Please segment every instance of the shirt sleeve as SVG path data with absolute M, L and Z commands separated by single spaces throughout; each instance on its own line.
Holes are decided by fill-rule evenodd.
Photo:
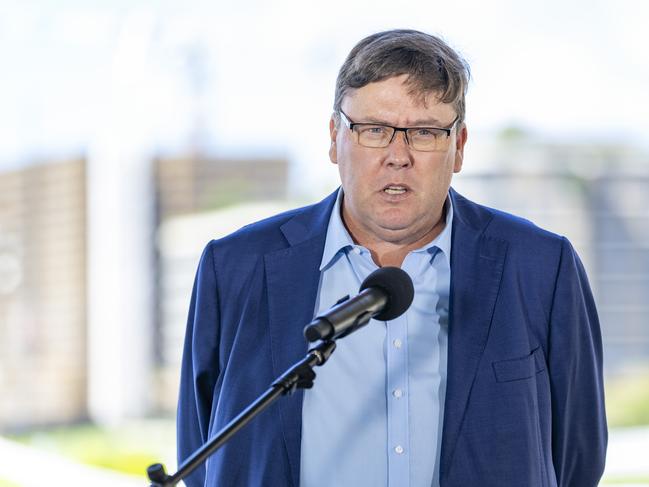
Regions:
M 552 400 L 552 452 L 557 482 L 560 487 L 596 487 L 604 469 L 607 441 L 607 427 L 605 414 L 602 363 L 602 342 L 599 322 L 593 298 L 583 265 L 570 243 L 564 237 L 560 264 L 556 282 L 551 314 L 548 357 Z
M 177 414 L 177 457 L 179 466 L 195 451 L 207 441 L 215 386 L 219 373 L 218 358 L 219 311 L 214 259 L 212 245 L 208 244 L 202 255 L 196 275 L 191 298 L 183 352 Z M 189 487 L 203 487 L 205 480 L 205 465 L 203 464 L 183 481 Z

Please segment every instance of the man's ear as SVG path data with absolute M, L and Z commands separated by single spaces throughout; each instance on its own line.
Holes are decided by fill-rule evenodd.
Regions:
M 464 147 L 466 143 L 468 135 L 466 124 L 462 123 L 460 127 L 456 136 L 456 148 L 454 165 L 453 170 L 454 173 L 457 173 L 461 171 L 463 163 Z
M 337 164 L 337 156 L 336 139 L 338 131 L 335 119 L 335 115 L 331 115 L 329 127 L 330 133 L 330 144 L 329 153 L 330 159 L 332 163 Z

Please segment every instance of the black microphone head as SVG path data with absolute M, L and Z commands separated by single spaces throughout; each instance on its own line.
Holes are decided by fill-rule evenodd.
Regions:
M 382 267 L 369 275 L 362 283 L 359 292 L 369 288 L 378 288 L 385 292 L 387 296 L 387 303 L 383 310 L 376 314 L 374 318 L 381 321 L 388 321 L 396 318 L 405 312 L 412 303 L 414 295 L 414 289 L 412 281 L 408 274 L 400 268 L 394 267 Z

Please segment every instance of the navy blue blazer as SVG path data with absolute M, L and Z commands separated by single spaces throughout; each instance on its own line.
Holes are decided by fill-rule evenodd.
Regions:
M 519 218 L 473 203 L 451 190 L 454 212 L 452 234 L 450 319 L 448 345 L 448 370 L 440 470 L 441 486 L 522 487 L 594 487 L 603 472 L 607 439 L 602 376 L 602 345 L 597 313 L 582 264 L 568 241 Z M 271 385 L 272 381 L 306 354 L 307 346 L 301 330 L 313 317 L 321 260 L 329 217 L 335 200 L 335 193 L 318 204 L 288 212 L 248 226 L 224 238 L 210 242 L 202 255 L 193 289 L 183 356 L 178 415 L 178 456 L 181 463 Z M 302 392 L 283 397 L 241 430 L 186 481 L 188 486 L 299 486 Z

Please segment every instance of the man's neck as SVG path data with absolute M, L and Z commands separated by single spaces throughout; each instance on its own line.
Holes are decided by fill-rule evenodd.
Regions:
M 400 267 L 408 253 L 412 251 L 420 248 L 433 241 L 444 230 L 446 223 L 446 209 L 444 206 L 441 212 L 437 219 L 435 224 L 426 232 L 422 235 L 410 241 L 402 242 L 393 242 L 380 239 L 376 237 L 372 238 L 365 232 L 360 229 L 348 224 L 343 214 L 343 221 L 354 242 L 367 248 L 370 252 L 373 260 L 379 267 L 390 266 Z

